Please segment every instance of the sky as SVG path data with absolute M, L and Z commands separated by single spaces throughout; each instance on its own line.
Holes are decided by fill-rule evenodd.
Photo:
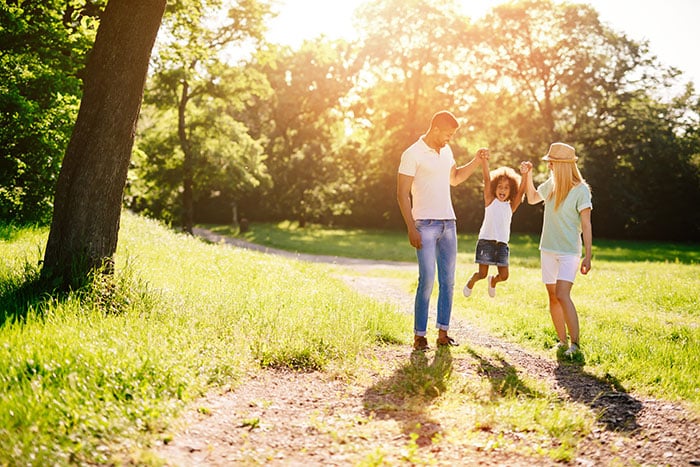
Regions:
M 693 50 L 694 46 L 700 46 L 700 0 L 576 0 L 571 3 L 586 3 L 592 6 L 599 12 L 601 20 L 615 30 L 635 40 L 649 40 L 651 52 L 659 57 L 663 64 L 673 66 L 683 71 L 686 79 L 700 85 L 700 55 Z M 279 16 L 269 23 L 268 41 L 298 46 L 305 40 L 323 34 L 331 38 L 353 38 L 352 18 L 354 11 L 365 0 L 277 0 Z M 474 20 L 482 16 L 493 6 L 505 2 L 502 0 L 462 0 L 463 11 Z

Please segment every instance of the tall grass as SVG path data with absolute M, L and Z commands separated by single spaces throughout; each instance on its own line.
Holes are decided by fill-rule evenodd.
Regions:
M 0 299 L 9 311 L 0 313 L 0 465 L 40 465 L 121 462 L 113 456 L 129 457 L 129 452 L 114 453 L 116 440 L 122 449 L 138 451 L 190 400 L 214 386 L 235 386 L 244 370 L 262 366 L 277 366 L 303 370 L 338 368 L 354 365 L 357 354 L 370 344 L 383 341 L 398 342 L 408 325 L 408 317 L 353 293 L 317 265 L 300 263 L 253 252 L 208 245 L 196 239 L 173 233 L 155 223 L 125 213 L 122 219 L 115 280 L 96 279 L 90 287 L 59 298 L 23 291 L 23 285 L 34 280 L 47 232 L 40 229 L 0 230 Z

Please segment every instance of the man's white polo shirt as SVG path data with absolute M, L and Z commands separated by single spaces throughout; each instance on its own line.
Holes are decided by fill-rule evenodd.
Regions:
M 414 177 L 411 189 L 412 201 L 412 215 L 415 220 L 428 219 L 435 219 L 444 220 L 456 218 L 452 204 L 451 195 L 450 175 L 452 167 L 455 163 L 453 153 L 449 145 L 445 145 L 439 152 L 429 147 L 421 137 L 402 154 L 398 173 Z

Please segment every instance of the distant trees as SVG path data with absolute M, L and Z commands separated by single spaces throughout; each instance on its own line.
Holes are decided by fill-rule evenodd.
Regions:
M 351 213 L 357 184 L 357 167 L 354 160 L 355 154 L 346 154 L 343 149 L 346 142 L 346 116 L 342 101 L 352 87 L 354 59 L 349 45 L 343 41 L 332 41 L 319 40 L 305 42 L 297 51 L 272 45 L 258 54 L 250 66 L 251 71 L 263 75 L 273 91 L 270 95 L 257 97 L 240 115 L 240 119 L 247 124 L 264 143 L 267 169 L 272 181 L 270 185 L 261 188 L 247 204 L 247 211 L 262 212 L 272 218 L 288 218 L 298 220 L 302 225 L 307 221 L 332 222 L 334 218 Z
M 265 177 L 261 146 L 248 133 L 247 128 L 234 120 L 231 115 L 255 95 L 268 91 L 261 77 L 244 73 L 242 69 L 223 63 L 223 53 L 234 45 L 243 46 L 261 37 L 269 6 L 256 0 L 241 0 L 232 3 L 219 0 L 201 0 L 196 2 L 177 2 L 172 4 L 166 13 L 158 54 L 154 60 L 154 74 L 145 100 L 154 106 L 145 116 L 148 148 L 139 162 L 140 174 L 158 184 L 163 184 L 159 189 L 170 198 L 173 188 L 181 192 L 180 206 L 169 205 L 169 210 L 180 210 L 183 230 L 193 233 L 195 197 L 207 197 L 211 193 L 231 199 L 259 185 Z M 153 198 L 135 183 L 129 195 L 136 197 L 134 207 L 152 205 Z
M 691 89 L 669 101 L 667 95 L 676 81 L 677 72 L 664 66 L 648 53 L 647 47 L 611 30 L 600 22 L 597 12 L 587 5 L 555 4 L 547 0 L 528 0 L 495 7 L 473 33 L 477 60 L 486 68 L 482 82 L 496 99 L 506 94 L 512 102 L 501 108 L 502 116 L 495 119 L 518 132 L 518 138 L 508 138 L 506 146 L 497 137 L 509 134 L 503 125 L 491 132 L 494 138 L 491 146 L 495 153 L 512 153 L 508 163 L 516 164 L 518 158 L 531 158 L 543 153 L 551 141 L 563 140 L 576 145 L 584 175 L 592 186 L 594 199 L 594 224 L 597 235 L 616 237 L 672 239 L 679 240 L 700 239 L 700 218 L 688 204 L 677 200 L 677 186 L 684 186 L 689 200 L 700 201 L 700 184 L 697 141 L 687 138 L 698 130 L 698 113 L 692 109 L 698 99 Z
M 438 109 L 451 108 L 463 123 L 453 144 L 458 162 L 466 162 L 481 144 L 491 147 L 493 165 L 516 165 L 525 158 L 537 162 L 552 141 L 561 140 L 576 145 L 584 175 L 593 188 L 595 235 L 610 237 L 700 240 L 700 218 L 695 207 L 700 197 L 700 130 L 698 95 L 693 86 L 683 87 L 682 76 L 650 55 L 646 44 L 631 39 L 600 22 L 597 12 L 588 5 L 537 0 L 503 3 L 475 22 L 460 13 L 457 1 L 417 0 L 370 0 L 357 11 L 358 42 L 309 40 L 297 49 L 261 42 L 270 6 L 263 0 L 180 0 L 170 4 L 154 57 L 127 184 L 126 206 L 182 226 L 188 232 L 196 221 L 229 222 L 235 205 L 239 214 L 254 220 L 294 220 L 374 227 L 402 227 L 395 199 L 396 170 L 401 152 L 426 130 L 430 116 Z M 40 219 L 52 210 L 46 187 L 53 185 L 79 92 L 77 77 L 94 29 L 91 11 L 75 7 L 99 3 L 74 0 L 65 8 L 50 0 L 24 18 L 14 6 L 1 10 L 10 27 L 0 31 L 0 41 L 3 83 L 0 146 L 8 156 L 1 162 L 0 215 Z M 473 177 L 453 191 L 461 231 L 475 231 L 481 222 L 480 179 Z M 538 232 L 541 210 L 524 206 L 514 218 L 514 230 Z M 49 36 L 74 55 L 59 54 L 41 44 Z M 38 52 L 24 55 L 20 43 L 25 30 L 33 36 L 26 49 Z M 45 57 L 52 70 L 33 57 Z M 546 177 L 544 165 L 540 165 L 538 178 Z
M 581 135 L 580 140 L 585 156 L 585 173 L 594 190 L 594 202 L 600 207 L 595 215 L 596 233 L 604 237 L 654 240 L 700 241 L 700 211 L 694 207 L 700 200 L 700 143 L 698 117 L 700 109 L 698 98 L 690 90 L 667 102 L 650 97 L 644 89 L 619 95 L 620 100 L 608 110 L 607 124 L 595 131 Z
M 366 72 L 373 78 L 361 95 L 354 115 L 370 121 L 368 144 L 375 147 L 385 175 L 375 174 L 373 196 L 365 205 L 386 213 L 389 224 L 397 215 L 390 189 L 401 151 L 416 138 L 417 123 L 439 108 L 453 109 L 465 123 L 456 138 L 457 158 L 466 162 L 475 146 L 486 144 L 492 149 L 492 165 L 516 165 L 525 158 L 537 162 L 552 141 L 561 140 L 574 144 L 578 149 L 584 173 L 593 188 L 596 234 L 614 237 L 649 238 L 685 240 L 700 240 L 700 218 L 693 207 L 700 199 L 700 147 L 698 143 L 698 97 L 691 86 L 685 94 L 668 99 L 671 89 L 679 84 L 676 72 L 658 63 L 643 43 L 638 43 L 602 24 L 595 10 L 585 5 L 552 2 L 548 0 L 528 0 L 496 6 L 486 17 L 473 24 L 453 11 L 454 4 L 424 0 L 398 3 L 391 0 L 370 1 L 359 13 L 365 31 L 366 58 L 372 65 Z M 471 183 L 454 190 L 455 206 L 462 229 L 477 230 L 482 214 Z M 541 217 L 531 210 L 526 216 L 517 216 L 513 227 L 537 232 Z M 679 202 L 673 191 L 682 185 L 689 197 Z

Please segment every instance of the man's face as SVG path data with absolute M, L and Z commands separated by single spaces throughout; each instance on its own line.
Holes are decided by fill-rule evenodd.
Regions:
M 436 141 L 440 149 L 449 143 L 455 134 L 457 130 L 456 128 L 438 128 L 438 131 L 436 135 Z

